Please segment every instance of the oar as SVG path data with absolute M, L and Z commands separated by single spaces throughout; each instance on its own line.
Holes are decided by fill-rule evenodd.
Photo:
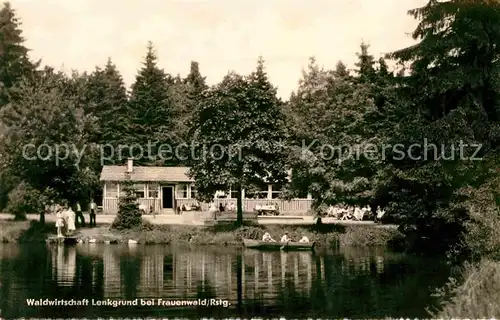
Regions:
M 279 249 L 283 251 L 286 247 L 288 243 L 288 240 L 285 244 L 280 247 L 281 248 Z

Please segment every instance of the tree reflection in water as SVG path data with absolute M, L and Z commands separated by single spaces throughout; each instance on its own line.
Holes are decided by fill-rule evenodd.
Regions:
M 90 317 L 104 314 L 115 317 L 181 317 L 185 316 L 204 317 L 246 317 L 251 316 L 324 317 L 374 318 L 399 316 L 426 317 L 425 307 L 434 302 L 430 295 L 430 290 L 444 283 L 448 275 L 447 269 L 437 261 L 392 254 L 382 249 L 367 249 L 345 248 L 337 252 L 322 252 L 315 254 L 308 252 L 266 252 L 228 248 L 179 248 L 164 246 L 138 246 L 134 248 L 118 245 L 78 245 L 74 247 L 3 246 L 0 264 L 0 288 L 2 311 L 12 317 L 46 317 L 67 316 Z M 56 298 L 133 299 L 139 297 L 161 297 L 167 299 L 217 299 L 230 300 L 230 308 L 213 307 L 139 308 L 81 308 L 65 309 L 72 314 L 64 314 L 62 309 L 49 309 L 25 308 L 25 298 Z

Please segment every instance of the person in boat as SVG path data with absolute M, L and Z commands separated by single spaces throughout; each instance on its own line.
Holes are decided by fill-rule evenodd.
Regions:
M 267 242 L 276 242 L 267 231 L 263 236 L 262 239 L 262 241 Z
M 281 238 L 280 242 L 285 243 L 292 241 L 290 240 L 292 239 L 288 237 L 288 233 L 286 231 L 285 233 Z
M 301 243 L 308 243 L 310 242 L 308 238 L 304 235 L 299 241 Z

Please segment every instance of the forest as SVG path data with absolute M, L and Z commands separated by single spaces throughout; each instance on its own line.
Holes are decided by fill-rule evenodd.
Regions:
M 146 153 L 135 157 L 138 165 L 191 166 L 201 201 L 229 185 L 247 189 L 257 186 L 265 176 L 285 183 L 288 170 L 292 170 L 292 181 L 285 186 L 287 198 L 310 192 L 318 212 L 325 206 L 340 204 L 379 207 L 398 219 L 406 239 L 407 250 L 450 254 L 456 258 L 498 254 L 500 189 L 499 179 L 500 105 L 500 5 L 497 1 L 431 0 L 426 6 L 408 11 L 419 23 L 412 35 L 418 44 L 389 53 L 379 60 L 372 55 L 367 44 L 361 42 L 356 65 L 349 69 L 341 60 L 334 66 L 322 67 L 311 57 L 296 88 L 287 101 L 279 98 L 266 73 L 264 57 L 256 57 L 255 70 L 246 76 L 230 71 L 218 84 L 207 86 L 200 64 L 192 61 L 189 74 L 184 76 L 170 74 L 159 66 L 152 42 L 145 49 L 145 57 L 131 87 L 127 88 L 111 57 L 91 72 L 66 74 L 31 58 L 23 37 L 21 23 L 10 3 L 4 4 L 0 11 L 0 208 L 19 217 L 42 209 L 47 199 L 58 198 L 72 200 L 86 199 L 99 188 L 99 174 L 103 164 L 124 163 L 125 158 L 111 150 L 119 146 L 152 145 Z M 216 157 L 199 157 L 205 147 L 215 144 L 226 147 L 237 146 L 242 154 L 239 158 L 228 152 Z M 179 146 L 196 145 L 195 151 L 175 157 L 159 158 L 159 145 Z M 24 146 L 43 146 L 73 146 L 67 149 L 46 150 L 42 157 Z M 393 147 L 380 151 L 381 146 L 397 146 L 412 153 L 407 154 Z M 343 146 L 334 152 L 325 146 Z M 398 69 L 390 70 L 388 61 L 397 65 Z M 352 148 L 365 150 L 352 156 Z M 431 143 L 439 148 L 427 148 Z

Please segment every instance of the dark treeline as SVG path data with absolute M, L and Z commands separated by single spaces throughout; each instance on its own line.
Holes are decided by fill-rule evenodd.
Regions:
M 255 71 L 245 76 L 231 72 L 218 84 L 208 87 L 197 63 L 193 61 L 188 76 L 171 75 L 159 67 L 153 45 L 149 43 L 142 66 L 129 91 L 125 86 L 119 71 L 110 59 L 90 73 L 75 73 L 69 76 L 30 60 L 22 38 L 20 25 L 12 8 L 6 3 L 0 13 L 0 65 L 2 137 L 0 203 L 14 214 L 31 210 L 51 196 L 73 200 L 85 199 L 98 190 L 98 176 L 102 165 L 101 146 L 110 144 L 116 149 L 104 148 L 105 164 L 122 163 L 130 150 L 118 155 L 117 145 L 153 145 L 141 158 L 133 151 L 140 165 L 189 165 L 197 182 L 200 199 L 209 199 L 215 190 L 225 189 L 230 185 L 236 191 L 257 187 L 267 177 L 285 185 L 288 169 L 293 169 L 292 182 L 284 186 L 289 197 L 311 193 L 318 211 L 327 205 L 344 204 L 385 208 L 386 214 L 399 219 L 409 250 L 462 253 L 499 251 L 490 236 L 496 234 L 500 196 L 498 175 L 499 117 L 500 6 L 497 1 L 432 0 L 424 7 L 409 11 L 420 22 L 412 35 L 419 43 L 379 59 L 371 55 L 367 44 L 361 43 L 354 69 L 350 70 L 342 61 L 328 69 L 321 68 L 312 57 L 295 91 L 287 102 L 279 99 L 265 72 L 265 63 L 262 58 L 257 61 Z M 34 148 L 23 154 L 23 146 L 45 144 L 74 146 L 74 150 L 58 150 L 61 160 L 56 162 L 54 149 L 49 160 L 27 158 L 37 154 Z M 176 156 L 159 158 L 161 144 L 182 148 Z M 206 146 L 223 145 L 225 151 L 213 150 L 218 156 L 203 156 Z M 398 70 L 389 70 L 386 59 L 399 66 Z M 196 146 L 193 153 L 184 144 Z

